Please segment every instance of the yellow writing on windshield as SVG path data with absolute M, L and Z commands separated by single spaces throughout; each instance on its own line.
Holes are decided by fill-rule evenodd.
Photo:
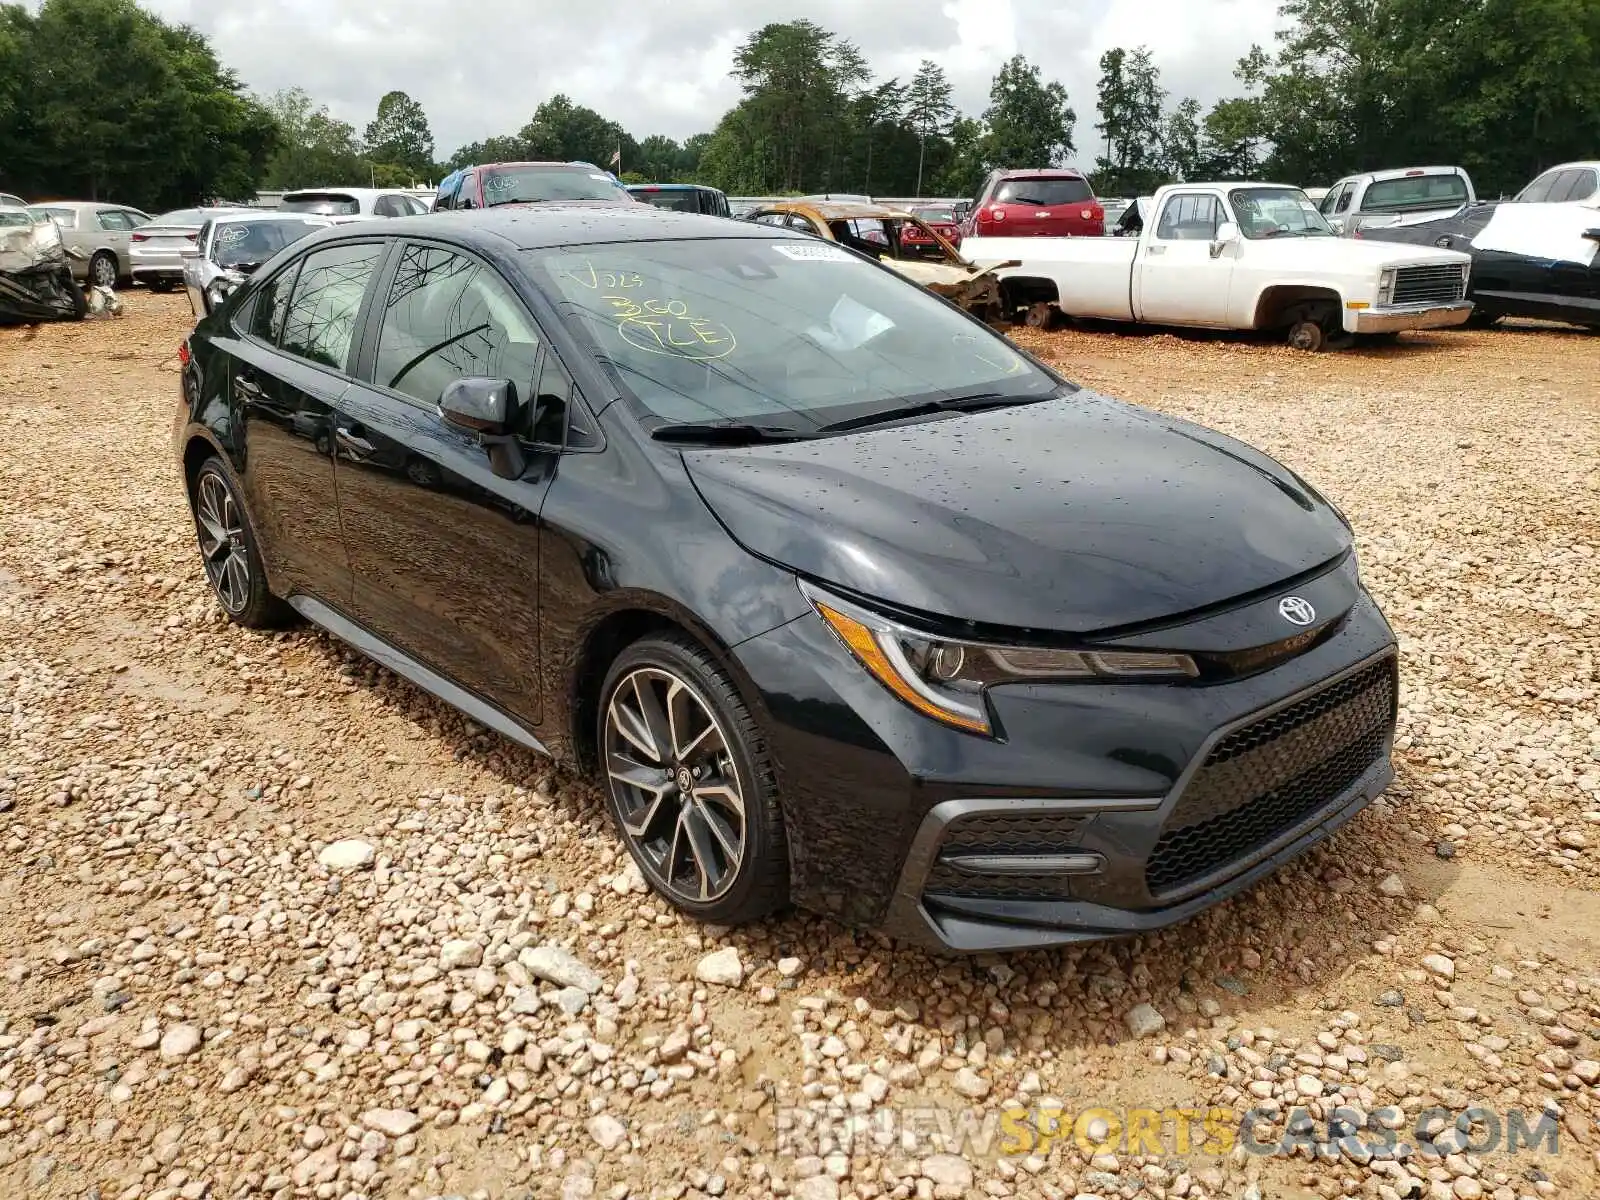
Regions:
M 631 298 L 617 295 L 603 297 L 612 305 L 619 335 L 632 346 L 648 352 L 693 360 L 708 361 L 727 357 L 738 347 L 732 329 L 720 323 L 695 315 L 686 302 L 678 299 Z
M 585 260 L 581 267 L 564 271 L 563 275 L 583 287 L 591 289 L 609 291 L 643 286 L 643 278 L 636 272 L 597 268 L 589 260 Z

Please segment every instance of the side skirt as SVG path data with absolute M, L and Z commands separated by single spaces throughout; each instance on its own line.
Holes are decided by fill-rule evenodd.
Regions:
M 324 603 L 306 595 L 294 595 L 287 602 L 306 619 L 349 644 L 373 660 L 486 727 L 519 744 L 542 755 L 550 756 L 549 750 L 521 723 L 366 630 Z

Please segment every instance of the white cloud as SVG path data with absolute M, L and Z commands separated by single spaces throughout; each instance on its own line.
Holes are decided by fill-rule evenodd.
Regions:
M 1092 162 L 1098 56 L 1112 46 L 1150 45 L 1172 96 L 1194 95 L 1206 105 L 1233 90 L 1232 67 L 1253 43 L 1271 43 L 1277 0 L 1078 0 L 1069 4 L 1022 0 L 875 0 L 814 0 L 802 7 L 773 0 L 749 0 L 738 7 L 707 0 L 621 6 L 558 5 L 551 0 L 468 0 L 442 4 L 435 0 L 308 0 L 143 0 L 166 19 L 188 22 L 209 36 L 222 59 L 259 93 L 300 85 L 360 131 L 384 92 L 397 88 L 412 94 L 428 112 L 441 156 L 463 143 L 519 129 L 542 99 L 560 91 L 622 123 L 637 138 L 658 132 L 681 138 L 710 128 L 740 94 L 729 74 L 736 45 L 755 27 L 804 15 L 860 45 L 877 77 L 908 76 L 924 56 L 946 67 L 963 111 L 976 115 L 986 106 L 990 78 L 1006 58 L 1019 51 L 1067 87 L 1078 116 L 1079 160 Z

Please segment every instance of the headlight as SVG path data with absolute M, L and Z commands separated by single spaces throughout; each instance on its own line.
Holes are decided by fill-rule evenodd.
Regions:
M 1384 306 L 1390 304 L 1394 291 L 1396 271 L 1393 267 L 1385 270 L 1381 273 L 1377 297 L 1377 305 Z
M 941 639 L 907 627 L 803 583 L 802 590 L 835 635 L 869 673 L 897 697 L 924 715 L 965 731 L 986 735 L 993 733 L 982 694 L 988 687 L 1004 683 L 1101 679 L 1128 681 L 1196 678 L 1199 672 L 1193 660 L 1185 654 L 1111 651 L 1085 651 L 1017 647 Z

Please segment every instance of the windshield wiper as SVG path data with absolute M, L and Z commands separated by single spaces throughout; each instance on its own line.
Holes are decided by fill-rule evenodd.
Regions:
M 484 207 L 494 207 L 509 204 L 528 204 L 545 202 L 546 198 L 542 197 L 520 198 L 515 197 L 507 199 L 491 201 L 487 203 Z
M 778 443 L 802 440 L 813 436 L 813 432 L 789 427 L 737 422 L 714 423 L 675 423 L 657 427 L 650 432 L 653 439 L 667 442 L 724 445 L 741 445 L 757 443 Z
M 950 396 L 897 408 L 882 410 L 820 426 L 818 432 L 829 433 L 863 428 L 909 418 L 951 412 L 974 412 L 989 409 L 1030 404 L 1056 398 L 1059 393 L 1052 393 L 1042 396 L 1018 396 L 992 392 L 981 392 L 967 395 Z

